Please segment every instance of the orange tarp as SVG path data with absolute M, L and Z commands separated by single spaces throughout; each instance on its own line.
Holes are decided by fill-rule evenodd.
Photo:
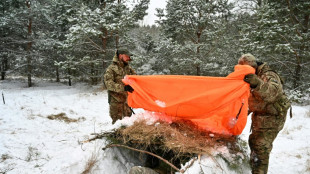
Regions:
M 146 110 L 162 113 L 161 116 L 163 120 L 169 120 L 173 121 L 177 119 L 181 119 L 190 120 L 198 125 L 199 128 L 221 134 L 240 135 L 245 126 L 247 120 L 249 89 L 249 84 L 243 81 L 244 75 L 255 72 L 254 68 L 246 65 L 235 65 L 235 71 L 225 77 L 188 76 L 174 75 L 151 75 L 147 76 L 131 75 L 126 76 L 123 80 L 124 83 L 131 85 L 134 90 L 134 93 L 128 93 L 128 103 L 131 108 L 142 108 Z

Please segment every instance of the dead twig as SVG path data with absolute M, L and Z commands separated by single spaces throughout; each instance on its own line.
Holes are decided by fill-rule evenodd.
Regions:
M 183 170 L 184 170 L 184 172 L 193 165 L 193 163 L 198 159 L 196 158 L 192 160 L 190 164 L 186 166 Z M 200 161 L 200 158 L 199 159 Z
M 153 153 L 146 151 L 137 149 L 127 146 L 119 144 L 111 144 L 102 149 L 104 150 L 108 148 L 115 147 L 121 147 L 129 149 L 135 151 L 148 154 L 153 156 L 161 160 L 170 166 L 177 171 L 181 173 L 183 173 L 186 171 L 182 169 L 181 170 L 179 169 L 168 161 L 161 157 Z
M 109 135 L 113 135 L 113 132 L 104 132 L 102 133 L 93 133 L 90 135 L 95 135 L 95 137 L 82 141 L 78 141 L 79 145 L 80 144 L 88 143 L 97 139 L 102 139 L 104 137 L 108 137 Z
M 98 161 L 98 157 L 96 152 L 93 152 L 91 156 L 87 162 L 85 166 L 85 168 L 83 172 L 81 173 L 83 174 L 87 174 L 91 173 L 92 170 Z
M 210 156 L 211 158 L 222 171 L 223 173 L 224 170 L 216 159 L 212 156 Z

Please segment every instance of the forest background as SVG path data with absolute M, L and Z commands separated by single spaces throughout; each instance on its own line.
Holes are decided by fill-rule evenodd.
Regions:
M 28 79 L 28 88 L 34 85 L 32 78 L 39 78 L 46 79 L 69 84 L 80 82 L 88 82 L 93 85 L 102 84 L 102 77 L 114 54 L 116 49 L 124 46 L 130 49 L 134 54 L 131 64 L 139 75 L 166 74 L 194 75 L 203 76 L 225 76 L 232 71 L 239 57 L 244 53 L 251 53 L 261 61 L 269 63 L 285 80 L 285 88 L 293 101 L 305 104 L 305 100 L 309 100 L 310 88 L 310 31 L 309 27 L 310 1 L 306 0 L 287 0 L 283 1 L 271 0 L 239 0 L 234 1 L 222 0 L 168 0 L 165 9 L 157 9 L 157 20 L 155 26 L 143 25 L 143 18 L 147 15 L 146 11 L 150 0 L 49 0 L 1 0 L 0 5 L 0 63 L 1 81 L 11 76 L 22 76 Z

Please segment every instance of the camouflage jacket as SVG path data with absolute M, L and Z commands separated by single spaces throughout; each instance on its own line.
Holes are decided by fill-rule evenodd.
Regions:
M 104 75 L 104 83 L 108 91 L 109 103 L 112 102 L 126 102 L 127 98 L 127 92 L 124 91 L 124 85 L 122 81 L 122 80 L 125 76 L 126 75 L 132 75 L 136 74 L 134 70 L 128 65 L 126 65 L 115 55 L 113 58 L 112 63 L 107 69 Z
M 287 109 L 289 108 L 290 104 L 283 90 L 283 82 L 279 75 L 274 71 L 270 69 L 268 65 L 264 63 L 257 68 L 256 73 L 260 81 L 260 83 L 256 88 L 252 89 L 251 90 L 251 94 L 249 98 L 249 110 L 253 112 L 257 115 L 281 115 L 286 114 Z

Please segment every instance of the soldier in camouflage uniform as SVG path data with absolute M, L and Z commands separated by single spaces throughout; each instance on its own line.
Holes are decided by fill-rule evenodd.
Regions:
M 112 119 L 112 124 L 114 124 L 118 119 L 122 119 L 125 116 L 131 116 L 132 112 L 130 107 L 128 106 L 127 101 L 127 95 L 128 95 L 126 91 L 131 92 L 133 92 L 133 88 L 131 86 L 127 85 L 125 86 L 122 81 L 123 77 L 127 75 L 132 75 L 136 74 L 134 70 L 128 64 L 131 60 L 130 56 L 131 56 L 130 52 L 125 48 L 121 48 L 116 51 L 115 57 L 114 55 L 112 62 L 112 63 L 107 69 L 104 75 L 104 82 L 106 87 L 108 91 L 108 101 L 110 105 L 110 115 Z
M 252 132 L 249 138 L 249 145 L 251 150 L 250 159 L 250 163 L 253 174 L 267 174 L 269 161 L 269 155 L 271 151 L 273 146 L 273 142 L 277 136 L 279 132 L 283 128 L 286 118 L 287 111 L 290 106 L 290 103 L 285 94 L 283 90 L 283 82 L 280 76 L 265 63 L 257 62 L 254 56 L 250 54 L 245 54 L 239 59 L 238 64 L 245 65 L 250 65 L 256 69 L 256 74 L 249 74 L 245 76 L 244 81 L 250 84 L 251 89 L 251 93 L 249 99 L 249 111 L 252 112 L 252 123 L 251 128 Z

